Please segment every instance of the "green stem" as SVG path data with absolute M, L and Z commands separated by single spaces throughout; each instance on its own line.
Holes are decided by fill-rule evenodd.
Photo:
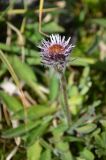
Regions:
M 61 73 L 60 78 L 60 90 L 62 94 L 63 98 L 64 105 L 63 106 L 64 111 L 67 119 L 68 126 L 70 126 L 71 120 L 71 116 L 68 104 L 68 100 L 67 91 L 66 85 L 67 87 L 66 82 L 66 80 L 64 75 L 65 74 Z

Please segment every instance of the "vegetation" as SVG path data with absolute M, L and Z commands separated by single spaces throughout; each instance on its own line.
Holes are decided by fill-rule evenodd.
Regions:
M 1 133 L 0 138 L 0 159 L 3 160 L 21 160 L 73 160 L 106 160 L 106 72 L 106 18 L 106 5 L 105 0 L 81 0 L 77 1 L 71 0 L 62 0 L 44 1 L 43 11 L 43 15 L 42 15 L 42 1 L 35 0 L 30 1 L 24 0 L 23 4 L 18 1 L 11 1 L 9 2 L 0 0 L 0 29 L 1 33 L 0 38 L 0 105 L 0 129 Z M 72 43 L 76 46 L 72 51 L 66 70 L 65 75 L 67 83 L 67 87 L 68 101 L 70 112 L 72 118 L 70 127 L 67 126 L 60 101 L 61 99 L 61 94 L 59 88 L 59 81 L 54 71 L 41 65 L 41 59 L 39 53 L 38 45 L 45 36 L 38 31 L 41 24 L 39 21 L 39 14 L 42 16 L 42 32 L 48 35 L 57 33 L 61 35 L 65 35 L 67 38 L 71 36 Z

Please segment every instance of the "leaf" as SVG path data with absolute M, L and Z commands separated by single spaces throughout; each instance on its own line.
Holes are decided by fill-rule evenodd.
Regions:
M 28 58 L 27 59 L 27 63 L 30 65 L 37 65 L 41 63 L 41 59 L 40 58 L 30 57 Z
M 105 149 L 106 149 L 106 132 L 102 132 L 101 135 L 95 135 L 95 142 L 97 146 L 102 148 Z
M 2 49 L 2 50 L 14 53 L 15 52 L 16 53 L 20 53 L 21 51 L 20 47 L 19 47 L 12 45 L 11 46 L 3 43 L 0 43 L 0 49 Z
M 65 136 L 64 139 L 65 142 L 83 142 L 84 143 L 85 142 L 83 138 L 79 137 L 69 136 Z
M 9 56 L 8 59 L 9 59 L 12 66 L 17 76 L 22 80 L 24 80 L 24 82 L 34 90 L 38 96 L 40 96 L 41 99 L 45 101 L 47 99 L 46 97 L 43 93 L 41 89 L 41 87 L 38 83 L 37 85 L 37 80 L 35 75 L 33 71 L 29 65 L 25 63 L 23 63 L 15 56 L 11 58 Z
M 106 157 L 106 131 L 105 131 L 100 134 L 98 134 L 94 135 L 95 141 L 95 146 L 96 150 L 95 151 L 98 156 L 99 157 L 103 156 Z
M 86 160 L 94 160 L 94 156 L 92 152 L 89 150 L 85 148 L 84 149 L 81 153 L 80 151 L 80 155 L 82 159 L 83 158 Z
M 51 160 L 51 150 L 50 149 L 46 149 L 42 154 L 40 160 Z
M 97 125 L 96 127 L 96 124 L 89 124 L 85 125 L 76 129 L 75 129 L 78 133 L 83 134 L 87 134 L 91 132 L 96 129 Z
M 21 48 L 19 46 L 12 44 L 11 45 L 11 46 L 7 44 L 3 43 L 0 43 L 0 49 L 7 52 L 11 52 L 13 54 L 21 55 Z M 34 58 L 35 58 L 35 62 L 36 60 L 36 58 L 38 62 L 40 60 L 40 56 L 39 52 L 31 48 L 25 48 L 25 55 L 30 56 Z M 34 35 L 33 33 L 34 37 L 37 37 Z
M 48 106 L 34 105 L 32 106 L 30 106 L 30 107 L 26 109 L 27 117 L 29 119 L 33 119 L 31 120 L 36 119 L 37 119 L 47 115 L 53 114 L 53 113 L 57 111 L 55 110 L 57 110 L 55 106 L 50 107 Z M 25 114 L 25 112 L 23 109 L 13 115 L 12 118 L 15 119 L 24 119 L 25 117 L 24 118 Z
M 94 23 L 101 26 L 102 27 L 106 27 L 106 19 L 104 18 L 94 18 L 96 19 L 92 19 L 91 21 L 94 25 Z
M 69 89 L 69 96 L 72 97 L 78 95 L 79 93 L 78 89 L 76 85 L 71 85 Z
M 105 119 L 101 119 L 100 122 L 105 129 L 106 127 L 106 120 Z
M 84 78 L 88 78 L 88 77 L 90 73 L 90 68 L 87 66 L 86 66 L 83 71 L 82 76 Z
M 28 146 L 32 144 L 43 135 L 49 124 L 51 120 L 51 116 L 50 118 L 45 121 L 45 119 L 43 122 L 43 119 L 41 125 L 31 131 L 30 134 L 27 139 L 26 145 L 28 145 Z
M 45 24 L 42 26 L 42 30 L 45 32 L 53 33 L 54 32 L 63 32 L 64 30 L 64 28 L 60 26 L 55 22 L 52 22 Z
M 55 100 L 55 99 L 57 96 L 59 90 L 59 86 L 58 79 L 56 75 L 54 75 L 51 77 L 50 86 L 50 92 L 49 96 L 51 101 Z
M 34 81 L 35 83 L 36 79 L 35 74 L 34 73 L 30 67 L 31 66 L 29 66 L 26 64 L 21 62 L 21 60 L 18 60 L 20 59 L 15 56 L 11 57 L 13 58 L 9 58 L 10 62 L 11 62 L 12 66 L 14 69 L 18 77 L 23 80 L 27 83 L 29 84 L 31 81 Z
M 62 138 L 59 134 L 58 136 L 56 135 L 54 136 L 55 148 L 56 148 L 58 157 L 62 160 L 73 160 L 73 157 L 70 149 L 69 148 L 69 144 L 67 142 L 63 142 Z
M 70 65 L 75 66 L 82 66 L 82 67 L 90 65 L 91 67 L 97 70 L 100 69 L 98 70 L 106 71 L 105 64 L 106 66 L 106 61 L 98 61 L 98 60 L 93 58 L 83 57 L 79 58 L 81 57 L 75 58 L 76 57 L 71 57 L 69 63 Z
M 53 132 L 54 135 L 61 134 L 63 134 L 67 129 L 67 125 L 63 123 L 60 124 L 56 127 L 51 128 L 51 130 L 49 131 Z
M 33 122 L 29 122 L 26 124 L 22 124 L 16 128 L 12 128 L 2 132 L 2 137 L 6 138 L 10 138 L 17 137 L 26 133 L 27 135 L 27 132 L 38 126 L 41 122 L 40 119 L 39 121 Z
M 86 160 L 83 158 L 79 157 L 78 156 L 76 160 Z
M 34 144 L 27 148 L 27 159 L 30 160 L 40 160 L 40 157 L 42 148 L 39 142 L 39 140 L 34 143 Z
M 73 66 L 82 66 L 82 67 L 94 64 L 96 61 L 96 59 L 85 57 L 76 57 L 78 58 L 74 57 L 71 57 L 69 61 L 69 64 Z
M 13 112 L 15 112 L 23 108 L 24 108 L 20 102 L 14 97 L 9 95 L 6 93 L 2 91 L 0 91 L 0 96 L 3 101 L 6 105 L 9 110 Z
M 106 72 L 106 66 L 105 68 L 106 64 L 106 61 L 97 61 L 97 62 L 92 65 L 91 65 L 94 69 L 104 71 Z
M 101 133 L 102 138 L 104 143 L 105 143 L 105 149 L 106 147 L 106 131 L 105 131 Z
M 84 123 L 90 119 L 92 119 L 92 116 L 89 114 L 87 114 L 85 115 L 80 118 L 75 122 L 73 122 L 71 126 L 67 132 L 70 134 L 72 134 L 77 128 L 83 124 L 86 124 Z
M 56 131 L 55 129 L 52 131 L 54 144 L 55 145 L 55 149 L 57 153 L 56 153 L 59 159 L 64 160 L 73 160 L 73 156 L 70 149 L 69 148 L 69 143 L 65 142 L 64 143 L 63 136 L 64 132 L 61 132 L 62 127 L 61 130 L 59 127 L 59 130 L 57 126 L 56 129 L 57 127 Z

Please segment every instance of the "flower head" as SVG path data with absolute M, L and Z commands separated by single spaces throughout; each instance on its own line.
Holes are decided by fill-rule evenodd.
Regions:
M 64 69 L 67 61 L 68 56 L 69 56 L 71 51 L 74 46 L 71 44 L 70 43 L 70 39 L 71 39 L 69 36 L 68 40 L 65 40 L 65 36 L 61 37 L 59 34 L 53 35 L 53 34 L 50 36 L 50 40 L 44 40 L 44 39 L 42 40 L 41 45 L 37 46 L 41 49 L 41 55 L 43 64 L 44 64 L 48 66 L 52 66 L 56 68 L 59 68 Z

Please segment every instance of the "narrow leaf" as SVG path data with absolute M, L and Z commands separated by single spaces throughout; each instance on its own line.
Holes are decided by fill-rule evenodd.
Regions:
M 39 142 L 39 140 L 35 142 L 32 146 L 28 147 L 27 152 L 27 159 L 30 160 L 40 160 L 40 156 L 42 148 Z
M 96 127 L 96 124 L 88 124 L 86 125 L 85 125 L 76 129 L 77 132 L 81 134 L 87 134 L 91 132 L 96 129 L 97 125 Z
M 31 106 L 30 107 L 26 109 L 27 117 L 27 118 L 32 119 L 37 119 L 43 117 L 43 116 L 53 114 L 55 111 L 56 113 L 56 109 L 57 110 L 55 106 L 51 107 L 47 106 L 35 105 Z M 24 119 L 25 117 L 24 118 L 25 113 L 23 112 L 25 112 L 23 108 L 22 110 L 21 110 L 13 115 L 12 117 L 16 119 Z
M 34 142 L 41 137 L 47 128 L 51 120 L 51 116 L 46 122 L 44 121 L 45 122 L 42 121 L 41 125 L 31 131 L 29 136 L 28 137 L 26 144 L 29 146 L 30 145 L 34 143 L 32 142 Z
M 38 121 L 34 122 L 30 122 L 26 124 L 21 124 L 19 127 L 10 129 L 7 130 L 2 132 L 2 137 L 7 138 L 11 138 L 19 136 L 26 133 L 36 127 L 41 123 L 41 121 Z
M 15 112 L 25 107 L 22 106 L 22 105 L 15 97 L 11 96 L 8 94 L 2 91 L 0 91 L 0 96 L 3 101 L 6 105 L 9 110 L 13 112 Z
M 51 160 L 51 150 L 49 149 L 47 149 L 42 153 L 41 158 L 40 160 Z

